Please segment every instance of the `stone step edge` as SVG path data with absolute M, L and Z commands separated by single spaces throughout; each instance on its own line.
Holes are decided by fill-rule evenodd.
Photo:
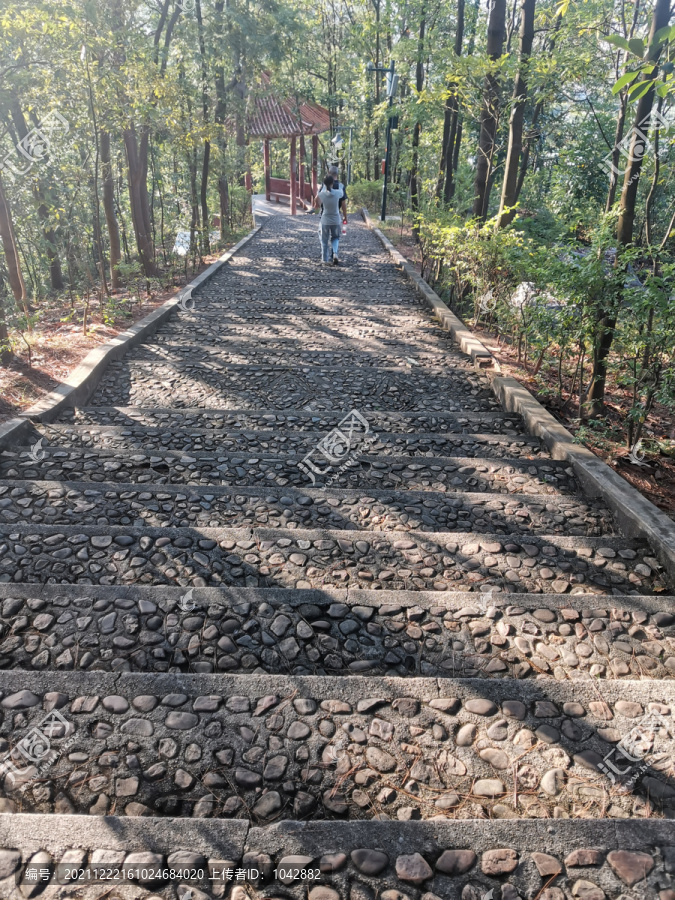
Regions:
M 572 434 L 546 410 L 522 384 L 512 377 L 495 376 L 492 380 L 492 389 L 505 410 L 513 411 L 522 417 L 529 432 L 543 439 L 553 458 L 562 459 L 570 463 L 578 479 L 590 496 L 602 497 L 612 510 L 623 531 L 644 538 L 654 547 L 655 553 L 665 567 L 671 581 L 675 580 L 675 521 L 661 510 L 602 460 L 586 447 L 575 443 Z
M 91 412 L 96 413 L 135 414 L 143 415 L 149 413 L 153 414 L 162 413 L 168 416 L 203 415 L 217 414 L 224 417 L 233 415 L 252 416 L 262 416 L 271 415 L 286 418 L 290 416 L 298 418 L 314 418 L 321 415 L 340 415 L 341 410 L 310 410 L 299 408 L 266 408 L 262 409 L 238 408 L 224 409 L 220 407 L 182 407 L 99 406 L 76 405 L 75 408 L 85 413 Z M 520 421 L 521 415 L 504 411 L 484 412 L 473 411 L 448 413 L 421 410 L 419 411 L 374 411 L 373 415 L 382 415 L 393 416 L 402 420 L 415 417 L 434 417 L 442 420 L 463 418 L 484 421 L 499 419 L 514 419 Z
M 267 374 L 264 370 L 269 369 L 269 374 L 279 373 L 279 366 L 274 363 L 233 363 L 223 362 L 221 366 L 210 364 L 202 357 L 196 357 L 195 363 L 184 360 L 168 359 L 158 351 L 153 359 L 136 359 L 132 353 L 124 356 L 124 362 L 150 367 L 157 363 L 164 363 L 176 369 L 189 368 L 202 368 L 220 372 L 254 369 L 262 374 Z M 380 366 L 367 366 L 359 371 L 367 373 L 381 371 L 408 375 L 415 374 L 415 369 L 420 369 L 420 374 L 430 374 L 432 377 L 443 377 L 442 373 L 453 375 L 469 375 L 476 379 L 478 374 L 469 366 L 459 366 L 450 364 L 442 366 L 441 373 L 437 376 L 432 373 L 425 373 L 422 366 L 397 367 L 384 365 Z M 340 365 L 297 363 L 286 361 L 283 367 L 283 373 L 299 370 L 301 373 L 311 365 L 313 374 L 318 375 L 324 372 L 328 375 L 341 372 L 350 373 L 353 378 L 354 366 Z M 483 379 L 482 389 L 490 391 L 489 383 Z
M 463 896 L 492 898 L 497 890 L 502 898 L 545 897 L 581 896 L 617 900 L 644 897 L 672 900 L 672 860 L 673 823 L 666 820 L 618 821 L 550 820 L 519 820 L 517 829 L 508 821 L 482 820 L 402 822 L 388 821 L 282 821 L 266 826 L 253 826 L 246 820 L 226 820 L 27 814 L 0 815 L 0 846 L 11 848 L 2 853 L 4 882 L 14 898 L 14 881 L 30 861 L 31 868 L 66 860 L 70 867 L 95 864 L 94 853 L 141 871 L 145 867 L 189 866 L 205 868 L 199 884 L 210 893 L 194 890 L 195 881 L 177 878 L 162 882 L 140 882 L 153 898 L 182 897 L 210 897 L 215 883 L 206 878 L 229 876 L 228 866 L 236 878 L 229 896 L 234 900 L 243 900 L 259 889 L 255 896 L 311 897 L 315 900 L 340 900 L 356 893 L 372 897 L 389 889 L 389 894 L 400 898 L 417 897 L 425 890 L 455 897 Z M 311 868 L 312 880 L 284 877 L 289 868 Z M 122 886 L 114 896 L 140 896 L 138 888 Z M 112 892 L 103 884 L 93 890 L 100 899 Z M 50 885 L 45 896 L 62 896 L 61 889 Z M 220 882 L 217 896 L 222 896 L 227 885 Z
M 346 499 L 391 499 L 393 492 L 397 503 L 420 503 L 431 500 L 451 504 L 455 501 L 478 503 L 499 500 L 538 505 L 582 504 L 589 505 L 583 495 L 522 493 L 506 494 L 495 492 L 447 491 L 426 491 L 376 488 L 359 490 L 332 486 L 325 488 L 303 488 L 262 484 L 241 486 L 237 485 L 206 485 L 198 483 L 170 484 L 122 482 L 102 482 L 35 479 L 0 479 L 0 486 L 25 487 L 35 484 L 46 491 L 61 488 L 69 490 L 126 493 L 212 494 L 216 496 L 239 495 L 255 498 L 276 493 L 280 496 L 299 497 L 306 496 L 318 500 L 331 497 Z M 600 512 L 609 512 L 605 507 L 593 507 Z
M 521 819 L 515 829 L 511 820 L 465 819 L 461 820 L 404 822 L 368 820 L 346 821 L 335 820 L 303 821 L 286 820 L 266 826 L 252 826 L 249 819 L 199 819 L 159 817 L 91 816 L 74 814 L 2 813 L 0 817 L 0 847 L 21 849 L 30 854 L 44 848 L 56 854 L 72 848 L 162 852 L 178 849 L 189 849 L 206 855 L 239 861 L 246 849 L 276 854 L 285 850 L 290 854 L 303 853 L 315 857 L 329 851 L 349 852 L 359 847 L 378 847 L 396 858 L 404 847 L 412 852 L 427 852 L 433 848 L 468 847 L 483 851 L 499 846 L 510 847 L 523 852 L 536 848 L 549 853 L 554 846 L 569 849 L 598 846 L 607 849 L 634 849 L 652 845 L 675 843 L 675 821 L 662 819 L 616 820 L 591 820 L 575 819 L 545 820 Z
M 377 591 L 327 586 L 321 589 L 311 588 L 197 587 L 191 588 L 195 608 L 212 604 L 235 605 L 242 602 L 281 603 L 294 607 L 309 604 L 325 607 L 338 603 L 353 606 L 371 607 L 396 606 L 404 609 L 418 607 L 425 609 L 444 606 L 448 611 L 476 610 L 475 618 L 484 617 L 491 608 L 500 609 L 512 606 L 532 609 L 559 610 L 638 609 L 652 615 L 664 612 L 664 607 L 675 609 L 675 595 L 633 595 L 559 594 L 429 591 Z M 176 603 L 186 594 L 187 587 L 156 585 L 102 585 L 23 583 L 0 583 L 0 602 L 5 599 L 43 599 L 49 602 L 64 598 L 123 599 L 148 599 L 159 604 L 160 600 Z
M 487 433 L 441 432 L 386 432 L 380 436 L 388 439 L 429 440 L 448 439 L 465 443 L 473 441 L 481 443 L 495 442 L 496 444 L 519 441 L 537 448 L 542 446 L 539 438 L 529 435 L 514 435 Z M 281 436 L 294 436 L 301 435 L 308 440 L 315 438 L 317 441 L 325 436 L 325 431 L 317 430 L 296 431 L 289 429 L 250 429 L 246 428 L 219 433 L 219 439 L 225 438 L 252 437 L 263 439 Z M 102 429 L 95 434 L 119 435 L 121 437 L 133 437 L 121 434 L 122 430 L 134 426 L 112 425 L 91 426 L 55 422 L 48 425 L 49 430 L 64 433 L 88 434 L 93 428 Z M 214 428 L 192 428 L 177 426 L 147 426 L 137 423 L 136 427 L 159 429 L 177 434 L 184 433 L 187 439 L 196 433 L 207 436 L 214 433 Z M 35 435 L 39 434 L 36 430 Z
M 274 673 L 177 673 L 70 670 L 9 670 L 0 670 L 0 696 L 5 697 L 27 692 L 37 695 L 61 692 L 70 700 L 84 696 L 99 697 L 156 694 L 183 694 L 189 698 L 242 696 L 255 699 L 274 694 L 282 704 L 291 698 L 308 697 L 321 701 L 334 699 L 352 701 L 379 699 L 389 703 L 399 698 L 412 698 L 426 704 L 438 699 L 454 698 L 464 704 L 470 700 L 491 700 L 498 708 L 488 716 L 502 715 L 498 709 L 506 700 L 518 700 L 526 705 L 547 700 L 560 706 L 556 713 L 546 712 L 540 721 L 563 718 L 562 705 L 568 701 L 589 703 L 598 701 L 609 707 L 627 699 L 645 705 L 653 702 L 675 706 L 675 680 L 640 679 L 561 681 L 551 678 L 519 680 L 470 677 L 359 675 L 289 675 Z M 600 707 L 592 715 L 586 714 L 584 719 L 594 731 L 617 720 L 610 711 Z M 630 728 L 641 721 L 630 713 Z M 527 712 L 523 722 L 535 719 L 533 712 Z
M 416 292 L 429 307 L 434 317 L 440 322 L 443 329 L 448 332 L 464 354 L 470 357 L 477 370 L 490 369 L 494 372 L 502 372 L 498 361 L 490 351 L 450 309 L 417 272 L 404 256 L 398 252 L 381 230 L 375 227 L 365 207 L 361 212 L 367 227 L 375 234 L 392 259 L 397 268 L 401 270 Z
M 438 543 L 434 538 L 439 537 L 454 544 L 492 542 L 498 543 L 517 542 L 524 544 L 548 543 L 564 550 L 574 550 L 578 548 L 644 549 L 646 542 L 614 535 L 605 537 L 546 535 L 508 535 L 489 533 L 478 535 L 472 532 L 431 532 L 383 530 L 378 532 L 334 529 L 234 528 L 198 528 L 199 535 L 212 539 L 239 539 L 250 540 L 255 536 L 262 540 L 271 540 L 275 543 L 284 537 L 293 540 L 343 540 L 353 543 L 359 539 L 371 544 L 378 540 L 410 540 L 415 538 L 423 542 Z M 21 523 L 22 537 L 31 534 L 91 535 L 100 535 L 104 526 L 42 525 Z M 131 526 L 119 526 L 105 525 L 105 531 L 114 535 L 126 533 L 142 536 L 165 536 L 167 531 L 177 535 L 194 533 L 195 529 L 191 527 Z M 17 526 L 1 523 L 0 535 L 17 533 Z
M 473 372 L 472 364 L 461 352 L 451 346 L 438 346 L 436 350 L 426 349 L 408 353 L 409 344 L 403 340 L 395 344 L 376 338 L 374 350 L 358 347 L 343 349 L 339 339 L 321 346 L 297 348 L 297 338 L 279 336 L 275 338 L 273 347 L 262 344 L 255 333 L 247 339 L 242 335 L 229 336 L 225 335 L 211 335 L 206 341 L 201 333 L 199 347 L 212 358 L 218 358 L 226 354 L 239 353 L 248 357 L 252 365 L 274 365 L 287 360 L 289 350 L 293 351 L 295 360 L 302 360 L 295 365 L 313 365 L 315 357 L 330 357 L 318 360 L 316 364 L 325 366 L 342 365 L 344 361 L 353 362 L 374 361 L 373 365 L 367 363 L 367 369 L 386 368 L 398 371 L 410 371 L 416 369 L 423 371 L 437 370 L 441 372 L 446 368 L 441 360 L 447 360 L 449 365 Z M 158 335 L 147 353 L 172 354 L 186 356 L 194 352 L 194 333 L 186 330 L 179 335 Z M 350 317 L 354 322 L 353 309 Z
M 496 457 L 422 456 L 374 454 L 359 451 L 357 445 L 355 452 L 358 459 L 375 463 L 380 462 L 387 465 L 426 466 L 436 465 L 460 467 L 465 466 L 511 466 L 518 468 L 533 466 L 538 468 L 546 466 L 555 471 L 561 470 L 571 477 L 575 473 L 564 461 L 547 458 Z M 244 463 L 249 458 L 267 461 L 277 461 L 303 459 L 303 455 L 296 453 L 270 453 L 256 451 L 160 450 L 146 450 L 133 454 L 138 457 L 182 460 L 187 457 L 189 461 L 206 460 L 227 460 L 244 458 Z M 47 455 L 51 447 L 55 453 L 88 454 L 101 457 L 126 457 L 130 454 L 123 448 L 86 447 L 64 448 L 59 445 L 46 444 L 41 446 L 41 450 Z M 27 451 L 24 447 L 13 450 L 0 450 L 0 461 L 8 461 L 14 459 L 21 461 L 26 459 Z M 45 462 L 44 456 L 39 462 Z M 489 473 L 477 473 L 483 475 Z
M 21 414 L 22 418 L 45 422 L 49 421 L 65 408 L 87 400 L 94 392 L 110 363 L 120 359 L 133 347 L 147 339 L 178 310 L 182 308 L 181 304 L 190 299 L 193 291 L 205 283 L 259 232 L 261 226 L 257 226 L 215 262 L 163 304 L 133 326 L 92 350 L 57 388 Z

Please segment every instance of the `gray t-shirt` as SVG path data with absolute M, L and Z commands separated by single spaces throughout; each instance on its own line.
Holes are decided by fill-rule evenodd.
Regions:
M 339 203 L 342 198 L 343 194 L 342 188 L 327 190 L 325 185 L 319 193 L 319 199 L 323 207 L 322 222 L 329 224 L 339 224 L 340 220 L 339 209 Z

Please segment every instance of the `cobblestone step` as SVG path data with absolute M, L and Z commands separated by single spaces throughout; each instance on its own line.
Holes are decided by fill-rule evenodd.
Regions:
M 192 360 L 205 361 L 217 367 L 241 366 L 266 367 L 273 368 L 279 373 L 288 370 L 288 359 L 292 359 L 295 367 L 317 367 L 321 369 L 328 367 L 380 370 L 384 368 L 394 372 L 425 374 L 432 377 L 443 377 L 449 368 L 473 374 L 476 370 L 469 358 L 442 351 L 443 362 L 439 359 L 440 353 L 428 353 L 414 357 L 410 355 L 413 351 L 404 344 L 392 345 L 388 344 L 375 352 L 371 346 L 368 351 L 298 348 L 293 342 L 287 341 L 255 343 L 248 345 L 240 341 L 228 343 L 222 339 L 211 342 L 200 337 L 199 342 L 200 357 L 195 357 L 195 337 L 175 343 L 158 339 L 151 345 L 142 345 L 134 349 L 126 359 L 137 363 L 164 362 L 174 365 L 190 365 Z
M 416 679 L 249 675 L 245 676 L 84 672 L 4 672 L 0 674 L 3 716 L 0 738 L 17 771 L 7 772 L 2 787 L 7 811 L 129 816 L 162 815 L 191 818 L 238 817 L 262 824 L 284 818 L 413 819 L 443 815 L 449 818 L 610 818 L 675 816 L 673 773 L 675 684 L 644 681 L 559 683 L 552 680 Z M 636 725 L 650 731 L 638 766 L 613 749 L 636 732 Z M 57 757 L 49 763 L 43 739 L 39 752 L 31 737 L 41 725 Z
M 672 679 L 675 673 L 675 616 L 662 610 L 673 603 L 673 597 L 613 596 L 604 607 L 595 607 L 587 595 L 489 595 L 325 589 L 317 590 L 180 588 L 148 586 L 106 587 L 23 585 L 0 585 L 0 668 L 210 673 L 214 672 L 327 675 L 439 676 L 525 679 L 548 674 L 560 681 L 586 679 Z
M 193 586 L 234 585 L 257 587 L 318 588 L 329 585 L 400 590 L 501 590 L 565 593 L 569 591 L 597 594 L 664 591 L 659 564 L 644 544 L 620 537 L 570 537 L 531 535 L 523 538 L 455 533 L 436 534 L 282 529 L 141 528 L 116 526 L 80 526 L 1 525 L 0 530 L 0 582 L 77 583 L 106 584 L 147 583 Z
M 139 362 L 129 359 L 111 363 L 106 370 L 93 397 L 93 402 L 107 405 L 126 404 L 147 406 L 147 398 L 156 399 L 158 390 L 163 389 L 171 407 L 210 406 L 260 409 L 304 406 L 312 402 L 318 408 L 348 411 L 356 409 L 362 416 L 372 410 L 402 409 L 488 412 L 500 409 L 498 400 L 482 378 L 469 370 L 447 368 L 445 376 L 380 368 L 366 369 L 318 367 L 290 368 L 282 372 L 275 366 L 230 366 L 196 356 L 193 363 L 170 363 L 160 359 Z
M 381 895 L 386 900 L 419 900 L 428 896 L 467 900 L 501 896 L 501 900 L 580 898 L 612 900 L 673 900 L 673 823 L 661 819 L 640 821 L 522 820 L 515 830 L 511 821 L 334 821 L 284 822 L 260 828 L 242 820 L 194 820 L 164 817 L 118 818 L 111 829 L 109 819 L 60 815 L 19 814 L 0 818 L 0 842 L 9 848 L 0 855 L 0 892 L 11 900 L 24 900 L 29 886 L 25 879 L 46 869 L 46 881 L 35 884 L 46 900 L 64 896 L 59 885 L 79 867 L 83 870 L 76 896 L 85 900 L 98 900 L 106 888 L 119 898 L 206 900 L 231 894 L 232 900 L 243 900 L 256 888 L 264 896 L 280 896 L 304 900 L 353 900 Z M 97 875 L 102 882 L 87 885 L 84 879 Z M 23 892 L 14 887 L 22 881 Z
M 238 485 L 287 485 L 302 489 L 317 485 L 362 488 L 394 488 L 405 491 L 471 492 L 509 494 L 576 494 L 577 484 L 572 470 L 566 463 L 548 459 L 501 459 L 489 458 L 382 456 L 368 453 L 358 444 L 356 454 L 344 453 L 345 446 L 325 445 L 329 454 L 339 454 L 336 463 L 331 465 L 329 457 L 317 450 L 308 462 L 303 457 L 286 455 L 246 457 L 238 453 L 196 451 L 192 454 L 169 451 L 129 454 L 121 451 L 100 449 L 76 450 L 41 446 L 39 451 L 3 451 L 0 455 L 0 478 L 5 479 L 73 480 L 78 481 L 167 484 Z
M 117 426 L 144 425 L 150 428 L 214 429 L 269 430 L 269 429 L 300 432 L 322 430 L 328 431 L 340 425 L 345 416 L 339 411 L 309 411 L 301 408 L 252 411 L 244 409 L 230 410 L 211 408 L 178 410 L 164 407 L 89 406 L 63 410 L 58 422 L 87 426 Z M 462 434 L 487 431 L 496 437 L 507 435 L 525 436 L 521 417 L 501 411 L 488 413 L 406 412 L 372 412 L 367 416 L 372 432 L 407 433 Z
M 41 426 L 40 430 L 47 443 L 54 447 L 193 451 L 198 450 L 275 454 L 282 453 L 303 456 L 315 448 L 326 435 L 326 431 L 257 430 L 251 431 L 236 431 L 229 429 L 206 429 L 172 427 L 160 428 L 139 424 L 126 426 L 56 425 Z M 523 435 L 511 437 L 487 434 L 446 435 L 433 432 L 419 434 L 379 432 L 369 445 L 369 452 L 378 455 L 413 456 L 451 456 L 493 458 L 548 458 L 548 453 L 538 439 Z
M 180 360 L 184 357 L 194 357 L 197 334 L 201 356 L 221 363 L 241 365 L 270 365 L 283 372 L 291 358 L 295 366 L 315 365 L 343 367 L 347 366 L 383 368 L 443 374 L 447 366 L 474 372 L 472 360 L 456 350 L 446 335 L 446 345 L 432 351 L 420 351 L 412 344 L 401 341 L 382 341 L 380 347 L 374 348 L 371 341 L 365 346 L 345 346 L 343 341 L 309 339 L 298 349 L 296 341 L 285 339 L 262 341 L 256 338 L 229 340 L 224 335 L 210 340 L 209 332 L 177 336 L 171 332 L 155 335 L 151 345 L 141 345 L 133 349 L 132 359 L 139 361 L 160 358 Z
M 611 511 L 581 498 L 538 495 L 504 497 L 490 493 L 453 492 L 450 498 L 447 493 L 375 490 L 368 493 L 333 488 L 300 490 L 267 486 L 261 488 L 193 487 L 187 493 L 183 486 L 150 484 L 140 489 L 134 484 L 99 483 L 60 481 L 0 481 L 0 524 L 107 524 L 168 527 L 270 526 L 385 531 L 390 530 L 439 532 L 452 531 L 522 535 L 533 533 L 595 535 L 615 533 Z
M 457 350 L 441 326 L 430 322 L 420 329 L 420 321 L 369 328 L 366 321 L 355 327 L 348 324 L 348 316 L 340 319 L 316 316 L 308 317 L 304 314 L 279 322 L 271 316 L 263 322 L 259 321 L 254 324 L 228 323 L 225 333 L 216 312 L 212 316 L 180 313 L 181 330 L 184 340 L 195 345 L 226 348 L 229 344 L 244 344 L 249 340 L 253 351 L 270 345 L 288 350 L 283 365 L 293 358 L 293 354 L 311 348 L 330 351 L 340 348 L 343 352 L 347 349 L 383 361 L 391 354 L 397 354 L 397 365 L 405 357 L 416 359 L 422 354 L 455 362 L 463 367 L 470 365 L 466 358 L 456 358 Z M 162 336 L 176 335 L 167 329 L 158 333 L 157 345 L 162 346 Z

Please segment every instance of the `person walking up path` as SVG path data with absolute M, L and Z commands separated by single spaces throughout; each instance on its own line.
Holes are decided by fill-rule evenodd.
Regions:
M 342 188 L 333 188 L 334 180 L 332 175 L 328 175 L 324 180 L 324 185 L 317 195 L 315 202 L 315 207 L 323 206 L 320 222 L 320 229 L 322 252 L 322 260 L 324 265 L 331 265 L 331 249 L 332 251 L 332 265 L 339 265 L 339 243 L 341 228 L 341 221 L 339 209 L 339 204 L 343 194 Z
M 331 165 L 328 170 L 329 175 L 333 176 L 334 182 L 333 187 L 342 191 L 342 195 L 339 204 L 339 209 L 342 218 L 343 224 L 347 225 L 347 211 L 348 199 L 346 185 L 345 183 L 341 183 L 339 179 L 339 169 L 337 165 Z

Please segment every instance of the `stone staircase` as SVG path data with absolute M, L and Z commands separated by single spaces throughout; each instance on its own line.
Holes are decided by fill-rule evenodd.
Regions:
M 583 494 L 569 465 L 554 459 L 498 404 L 488 384 L 423 309 L 370 231 L 352 223 L 341 269 L 320 268 L 315 222 L 277 217 L 193 296 L 196 304 L 107 370 L 87 407 L 69 410 L 35 434 L 31 448 L 6 448 L 0 457 L 0 758 L 0 898 L 118 898 L 357 900 L 675 900 L 675 719 L 675 615 L 666 577 L 649 545 L 622 535 L 602 501 Z

